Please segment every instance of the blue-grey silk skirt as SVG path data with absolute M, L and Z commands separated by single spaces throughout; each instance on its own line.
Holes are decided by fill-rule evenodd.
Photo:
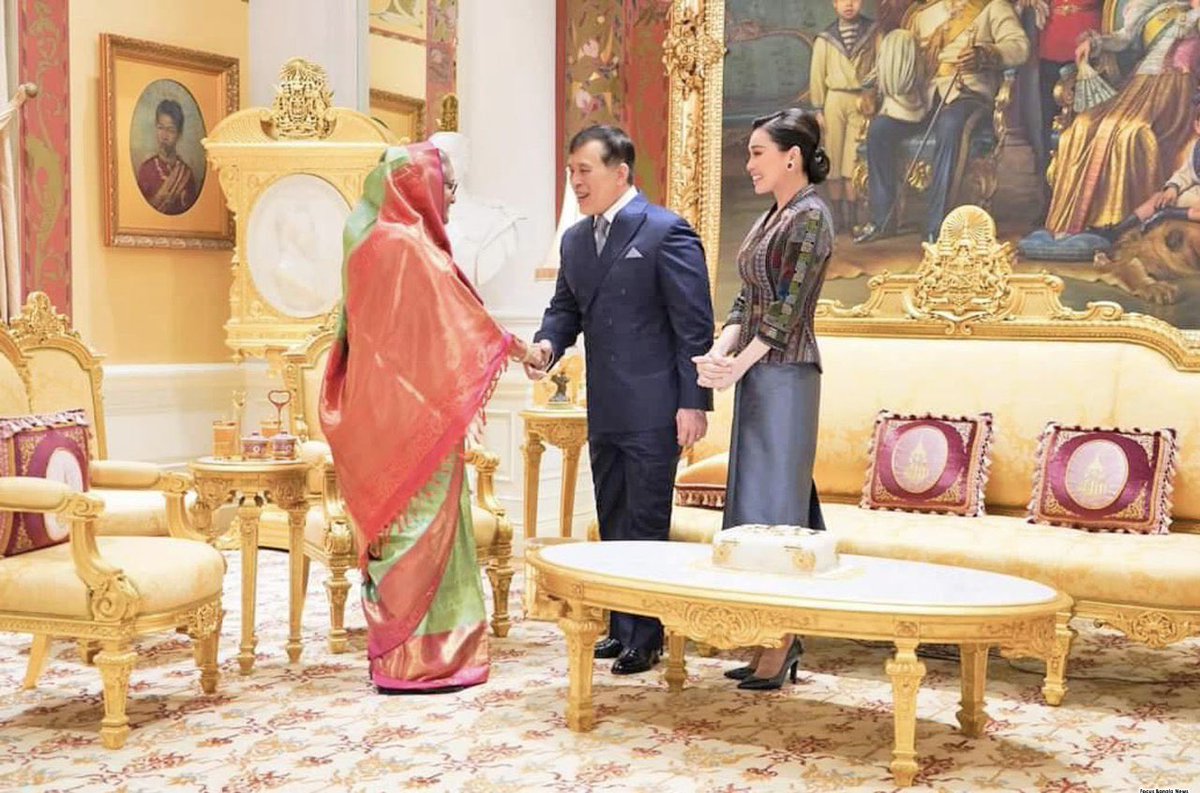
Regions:
M 815 363 L 769 363 L 759 362 L 750 367 L 736 387 L 723 528 L 746 524 L 774 524 L 800 526 L 821 530 L 825 527 L 813 477 L 819 413 L 821 371 Z

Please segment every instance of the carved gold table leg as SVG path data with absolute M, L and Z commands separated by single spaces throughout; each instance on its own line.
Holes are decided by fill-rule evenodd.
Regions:
M 538 496 L 539 492 L 541 459 L 545 448 L 538 433 L 527 428 L 524 452 L 525 460 L 524 504 L 524 532 L 526 539 L 536 536 L 537 528 Z
M 577 446 L 568 446 L 563 450 L 564 458 L 560 514 L 560 537 L 571 537 L 575 499 L 575 494 L 581 448 Z
M 23 683 L 23 689 L 32 690 L 36 688 L 37 682 L 47 662 L 51 645 L 51 636 L 44 634 L 38 634 L 33 637 L 26 673 Z
M 136 653 L 130 650 L 126 641 L 105 641 L 103 649 L 95 656 L 95 664 L 99 670 L 103 682 L 104 716 L 101 723 L 100 733 L 101 741 L 106 748 L 117 749 L 123 746 L 130 731 L 126 710 L 128 687 L 131 673 L 136 661 Z
M 897 639 L 895 643 L 897 651 L 895 657 L 886 663 L 886 672 L 893 684 L 895 742 L 892 761 L 890 765 L 897 787 L 910 787 L 919 769 L 916 759 L 915 740 L 917 694 L 926 669 L 923 663 L 917 660 L 915 653 L 918 642 L 913 639 Z
M 304 533 L 308 510 L 307 504 L 303 502 L 299 505 L 288 505 L 289 527 L 289 579 L 290 587 L 289 610 L 289 635 L 286 648 L 290 663 L 298 663 L 302 651 L 301 632 L 302 615 L 307 581 L 306 559 L 304 549 Z
M 1057 615 L 1052 653 L 1046 659 L 1046 674 L 1042 691 L 1047 704 L 1054 706 L 1060 705 L 1064 698 L 1067 690 L 1065 683 L 1065 672 L 1071 644 L 1076 633 L 1069 625 L 1070 612 L 1061 612 Z
M 238 510 L 242 561 L 242 614 L 241 639 L 238 658 L 241 674 L 247 675 L 252 671 L 255 661 L 255 652 L 257 641 L 255 633 L 255 621 L 258 543 L 258 529 L 263 503 L 262 496 L 252 495 L 241 497 Z
M 558 621 L 566 637 L 568 649 L 569 690 L 566 718 L 569 729 L 578 732 L 590 731 L 594 726 L 594 713 L 592 697 L 594 654 L 594 644 L 602 627 L 593 610 L 575 601 L 569 604 L 569 614 Z
M 670 693 L 678 693 L 683 690 L 687 676 L 685 662 L 685 647 L 686 637 L 672 632 L 667 634 L 668 654 L 668 664 L 664 676 Z
M 970 737 L 981 737 L 990 719 L 984 708 L 985 693 L 988 659 L 988 647 L 984 645 L 973 645 L 965 644 L 960 646 L 961 690 L 962 697 L 959 710 L 956 715 L 963 733 Z

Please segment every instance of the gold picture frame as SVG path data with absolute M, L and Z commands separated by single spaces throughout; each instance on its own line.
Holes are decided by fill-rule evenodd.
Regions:
M 925 245 L 914 249 L 911 273 L 888 273 L 870 278 L 868 299 L 851 307 L 825 298 L 817 304 L 816 327 L 819 334 L 861 336 L 906 336 L 932 338 L 980 338 L 1026 340 L 1130 341 L 1157 350 L 1181 370 L 1200 371 L 1200 330 L 1181 329 L 1160 318 L 1124 310 L 1117 302 L 1094 301 L 1077 310 L 1062 304 L 1063 279 L 1047 272 L 1005 275 L 1004 282 L 1010 290 L 1005 299 L 984 310 L 960 317 L 925 309 L 914 298 L 925 283 L 923 273 L 938 259 L 937 246 Z M 707 254 L 710 283 L 715 292 L 720 234 L 725 37 L 726 0 L 674 0 L 663 56 L 670 84 L 667 205 L 691 223 L 701 238 Z M 974 227 L 987 230 L 988 245 L 996 246 L 994 221 L 982 209 L 966 207 Z M 726 307 L 716 306 L 719 325 Z
M 424 100 L 380 89 L 371 88 L 370 93 L 370 115 L 389 129 L 396 137 L 399 142 L 403 144 L 419 141 L 425 138 L 425 116 L 426 104 Z
M 109 34 L 101 34 L 101 95 L 105 241 L 108 246 L 144 248 L 230 249 L 234 242 L 234 226 L 215 174 L 211 171 L 201 142 L 212 128 L 239 108 L 239 63 L 236 58 Z

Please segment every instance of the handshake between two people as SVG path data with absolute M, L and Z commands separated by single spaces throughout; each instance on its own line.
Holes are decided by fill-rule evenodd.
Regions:
M 543 340 L 529 344 L 517 338 L 511 359 L 522 363 L 527 377 L 531 380 L 539 380 L 545 378 L 548 374 L 553 355 L 553 348 L 549 341 Z

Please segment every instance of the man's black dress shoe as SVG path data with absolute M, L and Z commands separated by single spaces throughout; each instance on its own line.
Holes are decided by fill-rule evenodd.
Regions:
M 659 653 L 655 651 L 632 649 L 625 649 L 613 664 L 612 673 L 616 675 L 629 675 L 649 671 L 659 660 Z
M 594 649 L 594 657 L 598 659 L 614 659 L 620 656 L 623 648 L 620 642 L 610 637 L 606 637 L 596 642 Z

